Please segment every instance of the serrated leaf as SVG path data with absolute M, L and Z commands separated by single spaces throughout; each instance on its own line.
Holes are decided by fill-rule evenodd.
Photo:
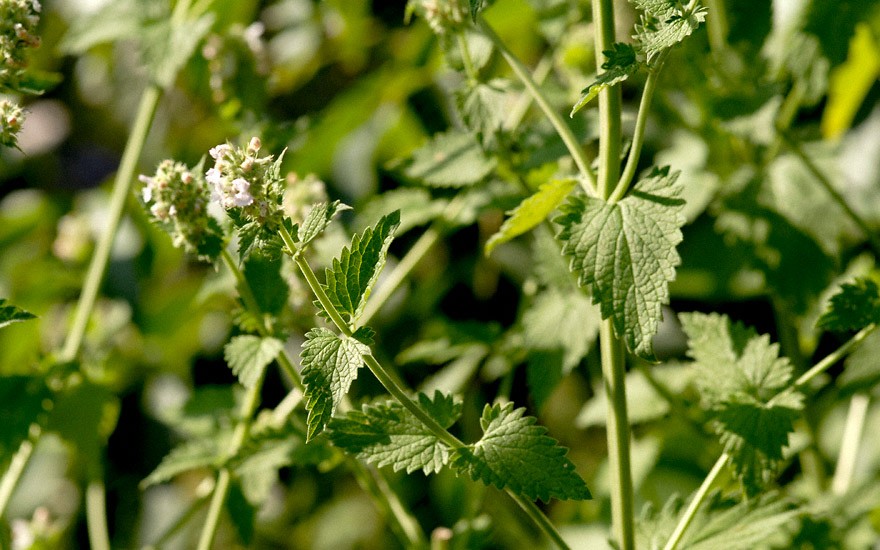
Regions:
M 830 299 L 830 309 L 821 316 L 817 322 L 817 327 L 840 332 L 852 330 L 859 330 L 872 323 L 880 323 L 880 290 L 875 282 L 869 279 L 858 279 L 854 283 L 841 285 L 841 290 Z
M 231 339 L 224 348 L 224 356 L 231 369 L 244 387 L 250 388 L 258 383 L 265 369 L 277 356 L 283 347 L 283 342 L 275 338 L 250 335 L 241 335 Z
M 508 217 L 497 232 L 488 240 L 485 246 L 485 252 L 488 257 L 495 247 L 516 237 L 530 230 L 542 222 L 552 212 L 557 208 L 562 201 L 574 188 L 577 184 L 577 180 L 572 178 L 557 180 L 552 180 L 540 186 L 537 192 L 524 200 L 514 209 L 508 212 Z
M 654 168 L 646 178 L 639 181 L 625 198 L 612 205 L 593 197 L 572 196 L 561 208 L 562 215 L 554 221 L 563 227 L 558 237 L 563 243 L 563 254 L 570 259 L 570 269 L 577 274 L 579 283 L 591 289 L 594 303 L 599 303 L 603 319 L 611 318 L 616 332 L 632 353 L 653 360 L 652 339 L 662 318 L 661 306 L 669 300 L 668 283 L 675 277 L 675 267 L 681 262 L 675 246 L 683 239 L 680 229 L 684 222 L 682 213 L 684 202 L 679 197 L 683 188 L 674 182 L 678 173 L 670 175 L 667 168 Z
M 361 314 L 372 289 L 385 263 L 387 251 L 399 222 L 399 212 L 395 211 L 379 220 L 377 224 L 354 236 L 349 247 L 344 248 L 339 257 L 333 260 L 332 267 L 327 269 L 325 289 L 334 306 L 350 323 L 354 323 Z
M 661 52 L 677 44 L 693 33 L 706 18 L 707 11 L 704 7 L 697 5 L 686 11 L 679 0 L 633 0 L 636 7 L 644 11 L 641 24 L 637 26 L 637 33 L 636 38 L 649 63 Z
M 430 186 L 445 187 L 462 187 L 471 185 L 487 177 L 495 167 L 495 161 L 484 154 L 474 135 L 451 131 L 435 135 L 426 145 L 415 151 L 410 163 L 404 170 L 406 176 Z
M 338 335 L 324 328 L 314 328 L 306 334 L 306 340 L 302 345 L 302 374 L 305 387 L 306 408 L 309 412 L 307 420 L 307 441 L 311 440 L 324 429 L 341 401 L 348 392 L 350 385 L 357 376 L 358 370 L 363 364 L 362 355 L 370 353 L 369 348 L 356 339 Z
M 330 440 L 337 446 L 379 467 L 390 465 L 396 471 L 405 469 L 408 474 L 419 469 L 428 474 L 438 472 L 448 463 L 451 452 L 449 447 L 428 430 L 417 418 L 397 401 L 391 400 L 371 405 L 364 405 L 360 411 L 351 411 L 341 418 L 333 419 L 330 425 Z M 419 394 L 419 403 L 444 429 L 450 427 L 461 415 L 462 404 L 451 396 L 446 396 L 437 391 L 432 399 L 424 394 Z
M 537 425 L 534 417 L 524 416 L 525 408 L 514 409 L 512 402 L 503 405 L 485 406 L 481 420 L 484 436 L 476 443 L 459 450 L 452 464 L 456 470 L 484 483 L 502 489 L 508 489 L 523 496 L 548 502 L 551 498 L 564 499 L 590 499 L 591 495 L 584 481 L 576 472 L 573 464 L 566 456 L 567 450 L 546 434 L 546 428 Z
M 223 437 L 211 437 L 196 439 L 180 444 L 167 454 L 156 468 L 140 484 L 141 488 L 145 488 L 168 481 L 182 473 L 201 468 L 216 468 L 222 463 L 229 434 L 225 433 Z
M 582 90 L 580 98 L 573 107 L 570 113 L 571 118 L 603 90 L 626 80 L 642 66 L 637 60 L 635 50 L 632 45 L 623 43 L 614 43 L 611 50 L 602 51 L 608 60 L 602 64 L 603 73 L 597 75 L 595 81 Z
M 16 322 L 20 322 L 36 318 L 36 316 L 18 307 L 8 303 L 6 299 L 0 298 L 0 329 Z
M 305 248 L 328 227 L 337 213 L 350 209 L 350 207 L 337 200 L 330 203 L 324 202 L 313 205 L 299 228 L 298 235 L 300 242 L 300 248 Z
M 731 465 L 749 493 L 753 493 L 772 478 L 778 461 L 793 429 L 792 424 L 803 407 L 803 395 L 790 387 L 793 368 L 787 359 L 778 355 L 778 345 L 770 343 L 766 335 L 760 336 L 739 324 L 732 324 L 725 315 L 692 313 L 680 315 L 682 326 L 689 339 L 689 355 L 695 359 L 695 382 L 705 405 L 710 411 L 725 451 L 732 456 Z

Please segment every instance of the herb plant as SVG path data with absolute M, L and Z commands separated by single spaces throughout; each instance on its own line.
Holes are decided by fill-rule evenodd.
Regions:
M 95 12 L 37 0 L 0 0 L 0 137 L 4 194 L 0 207 L 0 415 L 3 419 L 0 539 L 4 547 L 283 548 L 721 548 L 869 548 L 880 535 L 879 453 L 868 437 L 875 425 L 880 291 L 876 266 L 880 165 L 876 81 L 880 71 L 880 4 L 872 2 L 727 3 L 720 0 L 412 0 L 400 2 L 281 0 L 275 2 L 112 0 Z M 63 158 L 60 140 L 39 150 L 23 118 L 60 107 L 77 132 L 104 116 L 101 132 L 126 135 L 109 194 L 58 187 L 75 176 L 74 165 L 39 171 L 42 160 Z

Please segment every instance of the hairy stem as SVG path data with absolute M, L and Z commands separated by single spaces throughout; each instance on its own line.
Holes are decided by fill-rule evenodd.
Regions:
M 719 458 L 691 500 L 686 510 L 680 519 L 663 550 L 675 550 L 680 542 L 684 534 L 693 520 L 699 508 L 718 476 L 729 459 L 728 455 L 724 453 Z
M 851 400 L 842 438 L 841 448 L 831 487 L 832 493 L 840 495 L 845 494 L 851 487 L 857 461 L 864 426 L 870 402 L 870 396 L 862 393 L 854 395 Z
M 596 177 L 590 168 L 590 164 L 581 145 L 561 116 L 550 104 L 523 63 L 511 52 L 496 33 L 484 20 L 480 19 L 478 25 L 483 34 L 490 39 L 501 54 L 508 63 L 516 76 L 520 79 L 557 132 L 570 153 L 582 176 L 586 178 L 587 182 L 582 181 L 586 192 L 591 195 L 597 195 L 597 184 Z
M 807 169 L 845 213 L 863 232 L 876 256 L 880 256 L 880 240 L 872 229 L 863 218 L 850 207 L 846 200 L 833 185 L 830 180 L 804 151 L 798 142 L 784 129 L 778 129 L 786 145 L 801 161 Z
M 651 69 L 646 80 L 639 107 L 631 146 L 625 167 L 615 189 L 608 201 L 614 203 L 624 197 L 635 175 L 644 141 L 644 135 L 648 114 L 655 90 L 659 75 L 669 50 L 665 50 Z

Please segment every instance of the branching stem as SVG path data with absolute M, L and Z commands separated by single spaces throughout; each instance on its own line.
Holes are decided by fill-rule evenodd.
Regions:
M 664 550 L 675 550 L 680 542 L 684 534 L 694 518 L 699 508 L 718 476 L 729 459 L 728 455 L 724 453 L 719 458 L 691 500 L 685 512 L 680 519 L 675 529 L 664 547 Z
M 581 145 L 561 116 L 550 104 L 524 65 L 507 47 L 497 34 L 483 19 L 478 20 L 478 26 L 485 36 L 490 39 L 510 66 L 514 73 L 524 85 L 555 129 L 570 153 L 582 176 L 582 183 L 586 192 L 591 195 L 597 195 L 597 184 L 596 177 L 590 168 L 590 164 Z

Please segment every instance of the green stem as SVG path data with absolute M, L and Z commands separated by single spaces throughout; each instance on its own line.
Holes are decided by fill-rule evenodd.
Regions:
M 634 550 L 634 501 L 630 457 L 630 428 L 627 415 L 625 380 L 625 346 L 615 335 L 611 318 L 603 320 L 600 331 L 600 346 L 603 376 L 608 405 L 607 426 L 611 495 L 613 540 L 621 550 Z M 600 197 L 604 200 L 613 200 L 612 195 L 618 186 L 620 171 L 621 129 L 621 92 L 619 86 L 612 86 L 601 91 L 598 96 L 600 121 L 599 164 L 597 185 Z M 597 67 L 603 63 L 603 52 L 611 49 L 615 39 L 613 0 L 594 0 L 592 4 L 595 33 L 595 46 Z
M 640 101 L 632 143 L 625 167 L 615 189 L 608 202 L 615 203 L 624 197 L 635 175 L 644 141 L 644 134 L 649 111 L 660 72 L 667 56 L 669 50 L 665 50 L 660 56 L 654 66 L 650 69 Z
M 466 38 L 462 32 L 456 33 L 456 37 L 466 75 L 471 82 L 474 83 L 478 82 L 479 76 L 474 66 Z
M 237 282 L 240 296 L 246 309 L 258 316 L 262 315 L 261 309 L 246 278 L 227 249 L 223 249 L 221 256 L 227 268 L 231 271 Z M 286 351 L 282 349 L 277 358 L 276 361 L 298 390 L 302 391 L 304 388 L 300 374 L 296 369 Z M 271 336 L 270 332 L 262 320 L 257 327 L 259 334 L 263 337 Z
M 607 418 L 607 433 L 613 529 L 615 541 L 622 550 L 632 550 L 634 546 L 634 501 L 630 459 L 630 427 L 628 421 L 625 386 L 625 352 L 623 344 L 614 334 L 613 326 L 610 319 L 603 321 L 600 330 L 600 346 L 604 385 L 608 403 Z
M 88 268 L 81 295 L 75 310 L 73 323 L 64 343 L 60 357 L 62 362 L 74 360 L 79 353 L 86 330 L 88 321 L 97 299 L 99 288 L 105 274 L 116 233 L 130 192 L 138 160 L 140 156 L 161 95 L 160 88 L 153 86 L 145 90 L 140 102 L 133 127 L 121 159 L 120 166 L 115 179 L 106 225 L 100 237 Z
M 706 21 L 710 48 L 713 54 L 717 55 L 727 48 L 727 44 L 728 24 L 723 0 L 705 0 L 709 13 Z
M 597 186 L 596 177 L 590 168 L 590 164 L 579 142 L 561 116 L 550 104 L 524 65 L 507 47 L 496 33 L 484 20 L 480 19 L 478 25 L 483 34 L 492 41 L 494 45 L 509 64 L 514 73 L 522 82 L 537 104 L 554 127 L 574 160 L 581 174 L 588 181 L 582 183 L 586 192 L 591 195 L 597 195 Z
M 794 140 L 787 131 L 783 129 L 779 129 L 781 135 L 786 145 L 801 161 L 808 170 L 816 179 L 837 204 L 843 209 L 846 214 L 863 232 L 876 256 L 880 257 L 880 240 L 864 219 L 849 206 L 845 199 L 837 190 L 833 185 L 830 180 L 806 154 L 803 150 L 799 143 Z
M 92 479 L 87 483 L 85 499 L 86 503 L 87 526 L 91 550 L 110 550 L 110 546 L 106 512 L 106 493 L 103 478 L 103 474 L 98 467 L 94 467 L 99 471 L 93 472 Z
M 878 325 L 872 323 L 861 330 L 840 347 L 799 377 L 794 384 L 795 387 L 802 387 L 806 385 L 816 377 L 835 364 L 859 345 L 873 332 L 877 329 Z
M 141 550 L 158 550 L 162 548 L 198 513 L 208 500 L 209 494 L 200 496 L 190 503 L 186 510 L 166 529 L 162 532 L 160 536 L 153 542 L 144 546 Z
M 379 505 L 385 515 L 386 519 L 401 542 L 405 543 L 406 548 L 415 550 L 426 548 L 428 544 L 427 539 L 418 522 L 407 512 L 397 496 L 390 488 L 386 479 L 375 470 L 364 465 L 355 459 L 349 457 L 347 462 L 351 471 L 359 483 Z
M 231 478 L 230 468 L 224 467 L 219 471 L 209 507 L 207 517 L 198 541 L 197 550 L 209 550 L 213 542 L 225 502 L 228 494 Z M 251 420 L 259 405 L 264 373 L 252 387 L 248 388 L 241 409 L 241 417 L 236 425 L 227 453 L 227 458 L 232 458 L 242 447 L 250 431 Z
M 29 436 L 22 442 L 11 460 L 8 468 L 0 482 L 0 519 L 4 516 L 16 486 L 22 475 L 27 465 L 42 431 L 41 425 L 35 423 L 30 426 L 29 432 Z
M 870 396 L 866 394 L 856 394 L 851 399 L 841 444 L 841 448 L 831 487 L 832 493 L 839 495 L 845 494 L 851 487 L 866 418 L 870 401 Z
M 675 550 L 681 539 L 693 520 L 700 505 L 703 501 L 729 458 L 728 454 L 724 453 L 719 458 L 699 488 L 690 502 L 688 507 L 676 526 L 666 545 L 664 546 L 664 550 Z
M 409 392 L 403 389 L 381 364 L 370 354 L 362 355 L 365 365 L 389 393 L 436 437 L 455 452 L 466 447 L 464 443 L 446 430 L 428 413 L 410 397 Z M 344 320 L 327 295 L 307 261 L 299 252 L 289 232 L 282 228 L 280 234 L 293 259 L 313 293 L 332 322 L 341 333 L 348 337 L 352 337 L 352 329 Z M 568 548 L 561 536 L 549 520 L 532 501 L 508 489 L 506 491 L 532 518 L 541 530 L 562 549 Z
M 526 94 L 521 94 L 514 106 L 509 110 L 502 126 L 504 129 L 513 130 L 517 128 L 522 121 L 528 111 L 533 99 L 532 95 Z M 553 58 L 548 55 L 541 59 L 535 68 L 533 75 L 533 80 L 539 87 L 549 75 L 553 67 Z

